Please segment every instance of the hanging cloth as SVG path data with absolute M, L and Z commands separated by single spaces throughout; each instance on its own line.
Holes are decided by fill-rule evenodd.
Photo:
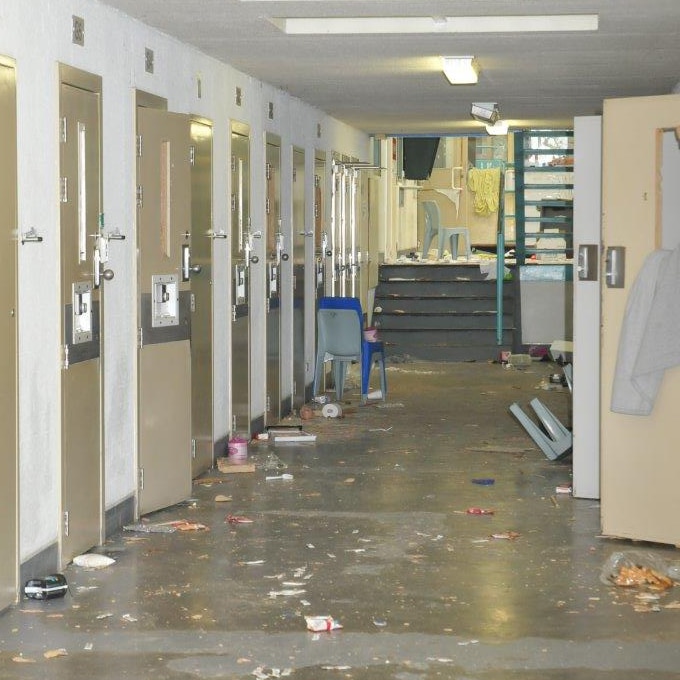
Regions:
M 485 169 L 471 168 L 468 172 L 468 188 L 475 193 L 474 202 L 473 204 L 475 213 L 482 216 L 488 216 L 498 211 L 499 203 L 500 179 L 500 168 L 491 168 Z
M 646 258 L 629 294 L 622 326 L 615 370 L 610 408 L 614 412 L 632 415 L 649 415 L 652 411 L 665 370 L 680 364 L 680 252 L 680 246 L 672 250 L 653 250 Z

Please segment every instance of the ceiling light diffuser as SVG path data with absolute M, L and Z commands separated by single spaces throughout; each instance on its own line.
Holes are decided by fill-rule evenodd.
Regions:
M 454 57 L 446 56 L 442 58 L 442 65 L 443 71 L 446 77 L 452 85 L 476 84 L 478 80 L 479 67 L 477 62 L 473 56 L 468 56 Z
M 334 17 L 270 17 L 269 21 L 286 34 L 311 35 L 333 34 L 337 35 L 358 34 L 486 33 L 515 33 L 597 31 L 599 23 L 599 14 L 563 14 L 561 15 L 501 15 L 479 16 L 438 16 Z
M 500 119 L 499 119 L 492 125 L 486 125 L 486 130 L 489 135 L 506 135 L 508 132 L 508 122 Z

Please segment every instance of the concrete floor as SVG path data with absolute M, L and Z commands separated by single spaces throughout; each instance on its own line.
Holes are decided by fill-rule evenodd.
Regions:
M 249 461 L 261 465 L 273 452 L 294 479 L 266 481 L 264 469 L 250 474 L 209 474 L 220 481 L 194 485 L 194 499 L 145 518 L 154 523 L 180 519 L 203 522 L 210 530 L 167 534 L 120 532 L 97 550 L 116 559 L 114 565 L 95 571 L 71 566 L 64 571 L 71 588 L 66 598 L 42 602 L 27 600 L 0 616 L 0 677 L 70 679 L 246 679 L 287 674 L 301 680 L 348 678 L 359 680 L 669 680 L 680 676 L 680 594 L 670 590 L 657 601 L 641 600 L 639 591 L 602 584 L 600 569 L 614 551 L 648 550 L 672 563 L 680 560 L 677 549 L 615 541 L 599 536 L 599 504 L 556 493 L 556 486 L 570 482 L 570 461 L 549 462 L 506 410 L 511 401 L 525 404 L 536 395 L 567 423 L 570 397 L 566 390 L 542 390 L 539 386 L 557 367 L 540 361 L 523 370 L 507 370 L 497 364 L 398 363 L 388 369 L 389 407 L 357 407 L 356 393 L 342 420 L 315 418 L 304 425 L 318 436 L 316 444 L 285 446 L 261 443 L 251 446 Z M 331 615 L 343 625 L 342 631 L 317 634 L 306 631 L 304 615 Z M 252 524 L 225 523 L 228 514 L 247 516 Z M 466 514 L 470 506 L 495 510 L 486 516 Z M 47 660 L 43 653 L 60 648 L 68 654 Z M 305 591 L 289 596 L 269 594 L 288 589 Z M 491 486 L 472 483 L 481 477 L 495 480 Z M 516 531 L 515 539 L 490 537 Z M 233 499 L 216 503 L 218 493 Z

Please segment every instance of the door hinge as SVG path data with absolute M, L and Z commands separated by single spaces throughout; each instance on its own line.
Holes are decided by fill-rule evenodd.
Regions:
M 271 412 L 271 398 L 269 394 L 266 397 L 266 412 L 269 413 Z
M 271 202 L 269 198 L 270 197 L 267 197 L 265 203 L 265 211 L 267 215 L 269 215 L 271 210 Z
M 314 184 L 315 188 L 319 188 L 320 186 L 321 177 L 318 175 L 314 175 Z
M 63 204 L 68 202 L 68 178 L 63 176 L 60 180 L 60 200 Z
M 64 511 L 63 514 L 63 533 L 65 537 L 69 536 L 70 525 L 69 518 L 69 511 Z
M 191 166 L 195 166 L 196 154 L 196 149 L 195 145 L 191 145 L 189 148 L 189 161 Z
M 293 382 L 293 394 L 294 396 L 297 395 L 297 384 L 295 380 Z
M 271 305 L 270 304 L 270 300 L 268 297 L 266 300 L 266 313 L 269 314 Z
M 271 163 L 267 162 L 265 166 L 266 172 L 266 180 L 269 181 L 271 180 L 272 171 L 272 167 Z
M 235 322 L 236 320 L 237 309 L 236 305 L 232 305 L 232 321 Z
M 190 295 L 190 312 L 193 313 L 196 311 L 196 298 L 195 293 L 192 292 Z
M 292 174 L 292 178 L 293 182 L 296 182 L 297 180 L 297 168 L 295 167 L 293 167 Z
M 232 212 L 236 212 L 237 203 L 235 194 L 232 194 L 231 199 L 231 210 Z
M 69 348 L 68 344 L 64 344 L 63 346 L 63 350 L 62 365 L 64 370 L 67 370 L 69 367 Z
M 234 432 L 236 431 L 236 427 L 237 419 L 236 421 L 236 416 L 235 413 L 232 417 L 232 432 Z
M 144 469 L 143 467 L 138 469 L 138 487 L 140 491 L 144 490 Z
M 236 158 L 233 154 L 231 157 L 231 172 L 235 172 L 236 170 Z
M 143 153 L 143 139 L 141 134 L 136 136 L 136 153 L 138 157 L 142 157 Z
M 60 139 L 62 143 L 66 143 L 68 138 L 68 128 L 67 119 L 64 115 L 60 120 Z
M 138 185 L 136 191 L 136 199 L 138 209 L 143 207 L 143 187 L 142 185 Z
M 194 459 L 196 458 L 196 439 L 192 437 L 191 442 L 191 458 Z
M 138 345 L 139 349 L 143 348 L 143 327 L 139 327 L 138 330 Z
M 293 289 L 295 290 L 297 287 L 297 276 L 295 275 L 293 275 Z

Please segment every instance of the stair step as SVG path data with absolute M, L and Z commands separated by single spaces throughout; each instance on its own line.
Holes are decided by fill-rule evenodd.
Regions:
M 459 331 L 482 330 L 496 327 L 496 313 L 459 314 L 437 315 L 386 315 L 382 314 L 374 316 L 374 325 L 381 330 L 381 337 L 385 336 L 385 331 L 400 330 L 407 330 L 412 331 L 416 330 L 445 331 L 450 330 Z M 505 319 L 510 315 L 504 315 Z
M 381 314 L 420 314 L 437 313 L 441 314 L 456 313 L 495 312 L 497 300 L 495 296 L 474 297 L 454 297 L 456 298 L 438 296 L 426 297 L 421 296 L 417 297 L 389 296 L 376 295 L 374 304 Z M 509 296 L 504 296 L 503 305 L 504 311 L 511 310 L 513 305 L 513 298 Z

